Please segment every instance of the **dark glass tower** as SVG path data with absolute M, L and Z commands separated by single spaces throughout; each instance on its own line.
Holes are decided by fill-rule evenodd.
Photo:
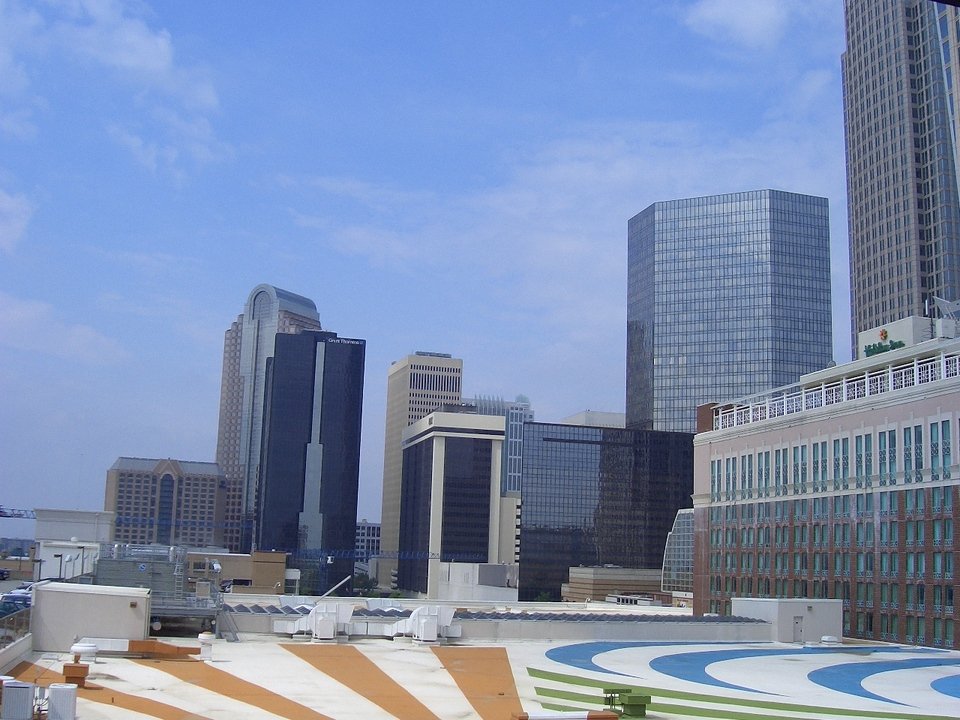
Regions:
M 258 486 L 256 536 L 258 549 L 287 551 L 319 559 L 321 574 L 317 589 L 321 591 L 353 573 L 358 485 L 365 340 L 341 338 L 332 332 L 304 331 L 298 334 L 276 334 L 274 356 L 267 361 L 260 473 Z
M 628 274 L 626 410 L 628 427 L 694 433 L 697 405 L 740 397 L 797 381 L 801 374 L 825 368 L 832 360 L 832 337 L 828 203 L 825 199 L 770 189 L 654 203 L 628 221 Z
M 679 508 L 690 507 L 693 484 L 693 434 L 539 423 L 524 424 L 523 501 L 521 506 L 519 599 L 523 601 L 548 596 L 559 601 L 561 585 L 567 582 L 569 567 L 611 564 L 629 568 L 661 568 L 666 539 Z
M 438 597 L 441 562 L 498 563 L 502 561 L 500 544 L 500 474 L 505 422 L 502 416 L 476 415 L 469 406 L 451 407 L 446 406 L 408 427 L 404 433 L 397 583 L 398 589 Z

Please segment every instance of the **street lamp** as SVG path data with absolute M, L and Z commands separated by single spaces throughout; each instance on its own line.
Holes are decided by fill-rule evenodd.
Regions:
M 60 560 L 58 577 L 58 581 L 63 579 L 63 553 L 58 553 L 53 555 L 54 558 Z

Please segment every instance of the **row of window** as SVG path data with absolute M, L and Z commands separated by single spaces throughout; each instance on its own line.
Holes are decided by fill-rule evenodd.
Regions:
M 953 460 L 951 426 L 949 419 L 899 428 L 813 442 L 711 460 L 711 501 L 717 501 L 849 489 L 852 481 L 855 487 L 941 480 L 950 478 Z
M 873 577 L 876 571 L 881 578 L 892 578 L 950 580 L 954 578 L 954 555 L 952 551 L 931 553 L 930 572 L 924 551 L 903 553 L 897 552 L 864 553 L 830 552 L 779 552 L 775 553 L 765 552 L 754 553 L 716 552 L 710 554 L 710 571 L 731 574 L 754 574 L 754 564 L 759 575 L 780 574 L 812 574 L 817 577 L 832 577 L 851 576 L 854 562 L 857 577 Z
M 852 519 L 872 517 L 909 517 L 926 514 L 928 508 L 934 514 L 952 514 L 954 485 L 937 485 L 930 487 L 914 487 L 895 490 L 869 491 L 822 497 L 804 498 L 721 505 L 715 505 L 709 508 L 709 519 L 712 527 L 716 527 L 722 524 L 764 524 L 827 519 Z
M 709 535 L 712 548 L 771 548 L 771 534 L 775 548 L 789 547 L 808 548 L 808 541 L 812 540 L 812 548 L 834 545 L 841 547 L 850 547 L 853 540 L 857 547 L 875 548 L 879 533 L 879 547 L 897 546 L 902 542 L 907 547 L 924 545 L 926 538 L 925 525 L 930 524 L 933 547 L 952 545 L 954 537 L 952 518 L 929 520 L 909 520 L 901 523 L 897 520 L 886 520 L 849 523 L 834 523 L 830 534 L 830 526 L 826 523 L 749 527 L 711 527 Z M 901 525 L 904 531 L 901 538 Z

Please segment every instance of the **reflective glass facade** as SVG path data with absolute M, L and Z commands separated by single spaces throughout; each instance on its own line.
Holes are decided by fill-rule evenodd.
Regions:
M 846 50 L 842 58 L 844 99 L 853 343 L 859 333 L 908 316 L 921 316 L 931 295 L 952 301 L 960 299 L 960 195 L 958 191 L 956 86 L 960 81 L 960 18 L 957 8 L 925 0 L 845 0 Z
M 329 585 L 353 573 L 359 465 L 361 418 L 365 341 L 342 338 L 331 332 L 304 331 L 298 334 L 277 334 L 274 356 L 269 359 L 266 371 L 260 476 L 257 497 L 256 548 L 292 552 L 324 558 L 320 566 L 325 577 L 316 577 L 317 589 L 324 592 Z
M 423 593 L 427 593 L 430 528 L 430 508 L 432 487 L 433 441 L 418 443 L 403 451 L 403 478 L 400 509 L 399 541 L 404 553 L 398 561 L 397 587 Z
M 399 589 L 428 594 L 429 558 L 438 555 L 441 562 L 488 562 L 491 486 L 494 440 L 469 437 L 430 437 L 404 448 L 400 522 L 400 548 L 398 562 L 397 585 Z M 439 548 L 430 548 L 431 522 L 431 507 L 435 500 L 433 491 L 435 487 L 442 493 Z M 442 479 L 433 477 L 434 454 L 441 451 L 434 446 L 442 442 Z
M 664 555 L 661 588 L 664 592 L 693 593 L 694 549 L 694 512 L 692 508 L 686 508 L 678 511 L 672 530 L 667 539 Z
M 627 427 L 694 432 L 697 405 L 742 396 L 798 381 L 799 375 L 826 367 L 832 359 L 832 338 L 828 201 L 824 198 L 771 190 L 738 193 L 654 203 L 628 222 Z
M 507 401 L 497 398 L 479 396 L 464 402 L 476 406 L 478 414 L 504 416 L 506 430 L 501 475 L 501 493 L 506 494 L 510 492 L 521 492 L 523 424 L 534 420 L 534 413 L 527 398 L 520 396 L 514 401 Z
M 519 600 L 547 597 L 559 600 L 561 584 L 567 582 L 570 566 L 611 564 L 631 568 L 660 568 L 666 539 L 679 508 L 690 507 L 693 486 L 692 434 L 539 423 L 526 423 L 524 429 L 523 482 L 520 529 L 520 565 Z

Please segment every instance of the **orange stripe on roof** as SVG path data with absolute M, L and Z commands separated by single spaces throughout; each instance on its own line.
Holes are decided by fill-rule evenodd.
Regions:
M 400 720 L 421 720 L 430 719 L 439 720 L 435 714 L 407 690 L 382 670 L 370 659 L 355 647 L 349 646 L 314 644 L 280 644 L 283 648 L 375 704 Z
M 505 648 L 501 647 L 433 647 L 433 651 L 473 707 L 483 720 L 501 720 L 523 712 L 513 673 Z
M 85 687 L 77 690 L 78 699 L 109 705 L 163 720 L 211 720 L 205 716 L 196 714 L 175 706 L 113 690 L 88 682 Z M 15 667 L 12 674 L 20 681 L 29 682 L 46 687 L 51 683 L 61 683 L 65 681 L 63 675 L 52 670 L 29 662 L 22 662 Z
M 184 681 L 210 691 L 259 708 L 276 715 L 294 720 L 331 720 L 331 718 L 303 705 L 254 683 L 249 682 L 205 663 L 193 660 L 136 660 L 137 663 L 157 669 Z

